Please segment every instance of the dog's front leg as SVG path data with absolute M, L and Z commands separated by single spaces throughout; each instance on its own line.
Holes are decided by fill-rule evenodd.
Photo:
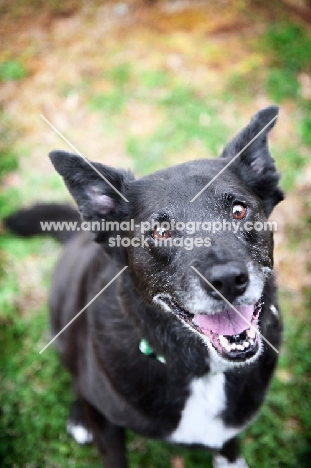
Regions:
M 246 461 L 239 454 L 239 444 L 237 438 L 233 438 L 224 444 L 223 448 L 221 449 L 219 453 L 213 456 L 213 468 L 248 468 Z
M 84 402 L 85 414 L 93 434 L 94 440 L 99 450 L 102 460 L 104 468 L 127 468 L 127 464 L 125 450 L 125 436 L 123 428 L 112 424 L 100 413 L 91 405 L 85 401 Z

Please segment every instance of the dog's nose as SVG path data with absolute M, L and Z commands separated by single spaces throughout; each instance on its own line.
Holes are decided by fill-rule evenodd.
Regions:
M 243 294 L 247 287 L 249 279 L 247 270 L 244 264 L 239 262 L 230 262 L 213 266 L 207 269 L 204 276 L 210 284 L 202 280 L 202 283 L 210 295 L 216 299 L 221 299 L 221 296 L 217 293 L 221 293 L 227 300 L 232 301 L 237 297 Z M 218 292 L 215 291 L 210 285 L 212 285 Z

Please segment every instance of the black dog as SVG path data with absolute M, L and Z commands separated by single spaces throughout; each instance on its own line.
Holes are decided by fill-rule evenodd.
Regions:
M 273 236 L 270 230 L 248 229 L 251 223 L 264 223 L 274 207 L 284 197 L 278 185 L 279 178 L 267 146 L 267 134 L 274 124 L 278 109 L 272 106 L 257 113 L 246 128 L 231 141 L 218 159 L 193 161 L 160 171 L 136 180 L 132 174 L 96 163 L 91 167 L 83 158 L 60 151 L 51 152 L 50 157 L 76 202 L 83 220 L 92 223 L 113 222 L 116 230 L 96 229 L 96 243 L 93 234 L 81 232 L 69 241 L 54 273 L 50 297 L 52 331 L 55 336 L 90 302 L 89 307 L 57 338 L 56 344 L 62 363 L 71 374 L 73 389 L 77 398 L 72 407 L 67 429 L 80 443 L 95 439 L 105 468 L 125 468 L 124 428 L 129 428 L 143 435 L 189 446 L 202 446 L 214 452 L 214 467 L 246 467 L 245 461 L 239 456 L 236 436 L 249 424 L 261 405 L 276 363 L 281 332 L 273 270 Z M 24 233 L 28 216 L 33 215 L 32 233 L 39 232 L 39 220 L 78 219 L 78 215 L 64 206 L 40 206 L 7 217 L 6 223 L 14 232 Z M 127 267 L 95 300 L 91 301 L 126 265 Z M 140 227 L 148 222 L 152 228 L 142 234 Z M 218 231 L 207 230 L 206 226 L 216 222 Z M 188 242 L 190 221 L 196 232 L 191 231 L 192 244 Z M 225 220 L 228 228 L 219 229 Z M 182 231 L 182 222 L 188 229 Z M 208 184 L 207 188 L 195 197 Z

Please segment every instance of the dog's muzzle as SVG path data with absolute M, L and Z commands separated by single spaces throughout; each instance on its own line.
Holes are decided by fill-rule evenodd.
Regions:
M 195 332 L 208 338 L 213 347 L 221 357 L 231 361 L 238 361 L 242 362 L 252 357 L 258 352 L 260 343 L 259 319 L 263 304 L 261 299 L 252 305 L 248 305 L 229 307 L 228 308 L 213 314 L 192 314 L 179 306 L 173 299 L 166 295 L 158 295 L 157 302 L 164 302 L 166 306 L 165 308 L 168 309 L 184 322 Z

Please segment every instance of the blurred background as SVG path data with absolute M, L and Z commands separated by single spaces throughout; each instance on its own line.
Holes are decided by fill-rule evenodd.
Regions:
M 54 172 L 46 154 L 54 148 L 72 149 L 39 117 L 41 113 L 89 159 L 133 170 L 137 176 L 175 163 L 219 154 L 226 141 L 245 125 L 256 111 L 272 103 L 280 104 L 279 122 L 270 135 L 270 148 L 282 177 L 281 184 L 288 197 L 273 213 L 271 219 L 278 221 L 275 260 L 285 325 L 285 336 L 278 369 L 261 412 L 243 437 L 243 450 L 250 467 L 309 467 L 311 452 L 311 335 L 311 1 L 295 0 L 254 1 L 234 0 L 168 0 L 86 1 L 1 0 L 0 7 L 1 46 L 0 56 L 0 160 L 1 180 L 0 217 L 37 201 L 65 201 L 68 196 L 59 176 Z M 21 240 L 2 232 L 0 240 L 0 298 L 1 386 L 0 467 L 101 467 L 95 448 L 78 446 L 65 432 L 68 405 L 71 400 L 67 374 L 60 368 L 52 346 L 39 356 L 39 351 L 49 340 L 46 299 L 51 271 L 61 247 L 49 238 Z M 129 468 L 207 468 L 211 460 L 208 454 L 175 448 L 160 442 L 145 440 L 128 432 Z

